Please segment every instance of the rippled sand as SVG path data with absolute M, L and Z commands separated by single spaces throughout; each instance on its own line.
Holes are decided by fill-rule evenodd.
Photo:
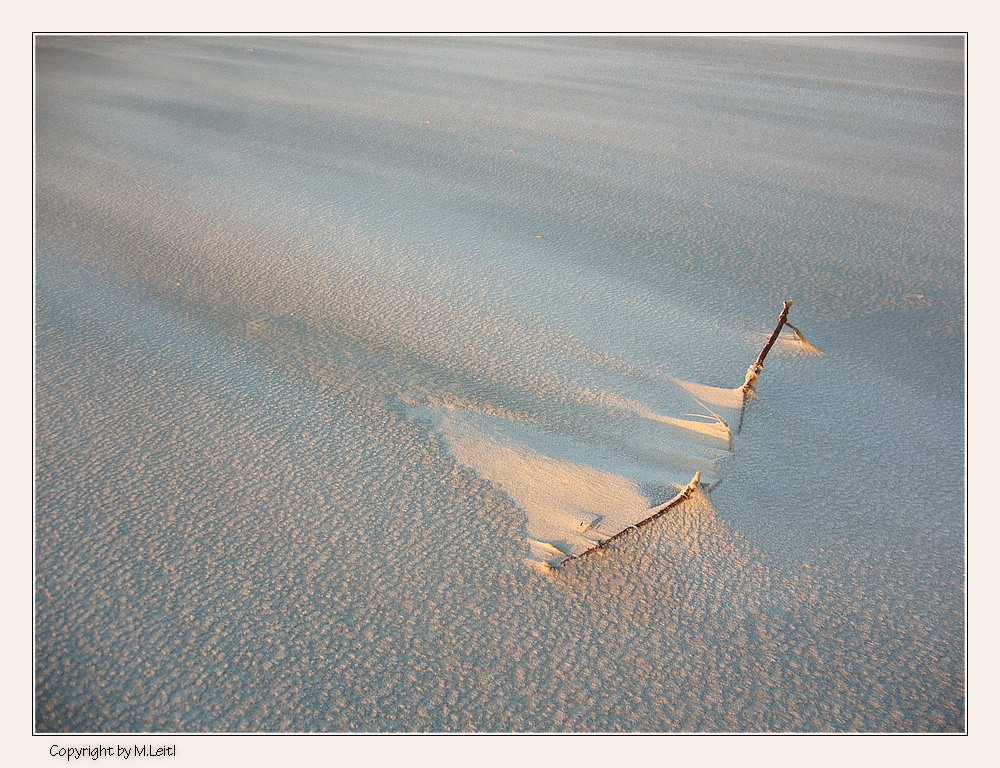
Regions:
M 594 38 L 36 38 L 36 525 L 35 726 L 38 731 L 549 732 L 797 731 L 952 732 L 965 730 L 964 585 L 964 59 L 963 38 Z M 534 564 L 577 545 L 565 528 L 586 532 L 669 499 L 698 470 L 711 490 L 589 556 L 545 571 Z M 772 328 L 783 299 L 812 349 L 786 335 L 771 353 L 740 432 L 732 435 L 733 393 Z

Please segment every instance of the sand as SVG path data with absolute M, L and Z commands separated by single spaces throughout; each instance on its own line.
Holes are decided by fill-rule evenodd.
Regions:
M 965 730 L 964 38 L 36 38 L 36 259 L 35 728 L 41 732 L 960 732 Z M 795 328 L 772 349 L 738 435 L 734 395 L 788 298 Z M 699 471 L 710 490 L 583 559 L 560 561 L 668 500 Z

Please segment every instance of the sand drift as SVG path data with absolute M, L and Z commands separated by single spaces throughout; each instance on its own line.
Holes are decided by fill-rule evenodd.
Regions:
M 738 430 L 769 351 L 778 342 L 786 353 L 821 354 L 794 327 L 782 334 L 792 302 L 785 302 L 779 321 L 755 362 L 749 367 L 743 386 L 727 389 L 673 379 L 701 409 L 678 417 L 661 415 L 633 400 L 605 398 L 616 406 L 618 419 L 645 422 L 647 430 L 623 429 L 632 439 L 619 443 L 615 452 L 554 433 L 550 425 L 477 412 L 458 403 L 412 407 L 409 415 L 429 423 L 444 440 L 454 459 L 499 487 L 526 513 L 531 562 L 548 568 L 603 547 L 627 531 L 640 527 L 688 499 L 695 492 L 707 492 L 721 479 L 717 463 L 733 446 L 733 432 Z M 640 486 L 676 475 L 680 466 L 698 467 L 688 484 L 674 484 L 678 491 L 671 500 L 652 504 Z M 637 435 L 649 437 L 649 425 L 657 426 L 655 448 Z

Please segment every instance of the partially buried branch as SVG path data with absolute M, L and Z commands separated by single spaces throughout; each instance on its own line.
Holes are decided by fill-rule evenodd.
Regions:
M 776 326 L 767 342 L 760 353 L 757 359 L 748 369 L 745 380 L 741 390 L 742 399 L 739 425 L 737 429 L 738 434 L 741 430 L 746 403 L 749 393 L 754 391 L 755 386 L 763 367 L 764 360 L 779 336 L 782 329 L 786 323 L 788 313 L 792 305 L 792 301 L 785 301 Z
M 593 547 L 578 554 L 567 557 L 562 562 L 582 557 L 592 552 L 605 547 L 617 539 L 630 532 L 648 524 L 654 520 L 682 503 L 691 497 L 700 485 L 701 471 L 696 471 L 690 483 L 681 489 L 673 499 L 652 510 L 649 516 L 637 523 L 600 542 Z
M 558 564 L 582 557 L 592 552 L 605 547 L 631 531 L 647 524 L 686 501 L 696 492 L 700 485 L 701 473 L 697 471 L 688 486 L 680 488 L 678 493 L 669 501 L 649 511 L 649 516 L 640 521 L 599 542 L 594 546 L 575 555 L 569 555 L 561 559 Z M 739 426 L 737 432 L 741 430 L 747 398 L 754 389 L 758 378 L 763 368 L 765 358 L 777 340 L 783 328 L 786 324 L 793 330 L 797 337 L 804 342 L 804 338 L 797 328 L 786 322 L 792 301 L 785 301 L 777 324 L 755 362 L 748 369 L 744 383 L 741 389 L 742 397 Z

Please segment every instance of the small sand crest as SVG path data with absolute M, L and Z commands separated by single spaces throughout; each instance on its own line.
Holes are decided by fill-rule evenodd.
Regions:
M 742 404 L 741 387 L 729 388 L 723 388 L 700 384 L 679 379 L 673 377 L 671 380 L 700 402 L 708 406 L 719 409 L 738 411 Z
M 710 415 L 702 418 L 713 419 L 720 424 L 726 426 L 738 420 L 743 404 L 742 387 L 724 388 L 700 384 L 679 379 L 670 379 L 699 403 Z
M 731 436 L 727 421 L 710 409 L 706 408 L 707 413 L 685 414 L 685 418 L 676 418 L 663 415 L 633 399 L 618 395 L 604 395 L 601 400 L 632 416 L 636 416 L 647 421 L 679 428 L 711 439 L 711 442 L 718 441 L 729 447 Z
M 702 416 L 698 414 L 688 414 L 691 418 L 682 419 L 669 417 L 659 416 L 657 421 L 680 428 L 728 445 L 731 440 L 731 432 L 727 424 L 722 421 L 717 417 L 711 416 Z
M 786 356 L 821 356 L 825 353 L 810 343 L 798 329 L 786 322 L 786 328 L 782 330 L 775 344 L 775 351 Z

